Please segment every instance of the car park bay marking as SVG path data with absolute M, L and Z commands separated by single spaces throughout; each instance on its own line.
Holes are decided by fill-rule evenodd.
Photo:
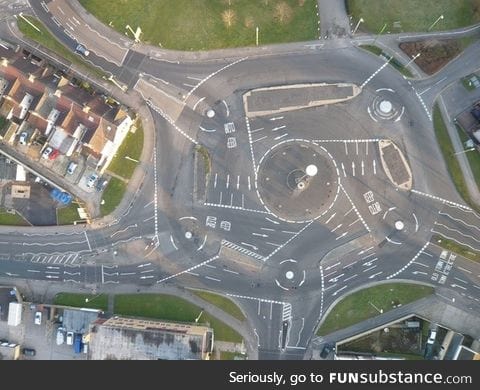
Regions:
M 472 274 L 472 271 L 471 271 L 459 266 L 456 267 L 461 270 L 470 274 Z

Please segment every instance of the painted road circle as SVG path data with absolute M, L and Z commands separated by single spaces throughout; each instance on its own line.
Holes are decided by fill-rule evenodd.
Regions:
M 287 271 L 285 275 L 285 276 L 288 280 L 292 280 L 294 277 L 294 272 L 290 271 Z

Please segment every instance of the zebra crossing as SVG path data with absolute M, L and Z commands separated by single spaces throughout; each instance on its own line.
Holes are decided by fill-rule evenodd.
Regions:
M 62 253 L 60 254 L 35 254 L 28 260 L 34 263 L 55 264 L 72 264 L 76 263 L 79 259 L 79 253 Z
M 223 239 L 221 242 L 221 245 L 234 250 L 258 260 L 265 261 L 266 259 L 265 257 L 255 252 L 249 250 L 243 247 L 226 240 Z
M 292 305 L 289 303 L 283 303 L 282 314 L 282 321 L 290 321 L 292 318 Z

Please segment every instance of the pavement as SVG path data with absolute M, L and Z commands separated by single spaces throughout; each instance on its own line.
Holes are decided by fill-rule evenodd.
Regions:
M 70 48 L 78 39 L 92 50 L 90 61 L 112 75 L 118 85 L 127 87 L 127 93 L 113 83 L 87 76 L 98 88 L 135 109 L 144 121 L 145 141 L 140 166 L 131 179 L 124 200 L 113 214 L 83 227 L 5 228 L 0 229 L 0 274 L 31 291 L 32 300 L 42 302 L 53 291 L 166 291 L 196 301 L 184 289 L 197 288 L 221 293 L 235 300 L 246 313 L 248 324 L 239 324 L 212 306 L 208 309 L 242 332 L 249 355 L 259 359 L 302 359 L 307 352 L 319 323 L 333 302 L 351 291 L 376 282 L 406 280 L 433 285 L 457 308 L 479 312 L 479 265 L 440 248 L 430 241 L 434 233 L 478 249 L 478 216 L 462 200 L 452 185 L 433 131 L 431 113 L 436 97 L 462 76 L 479 67 L 477 42 L 434 76 L 417 80 L 407 80 L 382 59 L 355 47 L 375 40 L 372 36 L 352 36 L 342 1 L 319 1 L 322 39 L 306 42 L 206 52 L 176 52 L 129 41 L 85 13 L 77 1 L 68 2 L 68 10 L 58 26 L 51 17 L 60 17 L 65 0 L 46 1 L 47 9 L 34 2 L 30 10 L 52 28 L 52 32 Z M 302 160 L 293 158 L 281 145 L 317 148 L 330 159 L 337 184 L 329 195 L 334 202 L 322 212 L 293 222 L 271 211 L 263 202 L 261 176 L 275 188 L 290 180 L 307 168 Z M 349 101 L 253 118 L 244 116 L 243 94 L 264 86 L 321 83 L 336 83 L 340 81 L 361 86 L 362 93 Z M 386 138 L 399 147 L 410 167 L 413 182 L 411 191 L 394 188 L 381 167 L 378 144 Z M 210 163 L 203 200 L 194 196 L 194 150 L 200 144 L 208 152 Z M 28 46 L 32 51 L 66 67 L 70 65 L 20 36 L 8 18 L 0 27 L 0 36 Z M 278 152 L 277 158 L 295 162 L 286 172 L 263 176 L 266 161 Z M 419 38 L 422 34 L 379 36 L 379 41 L 395 50 L 398 40 Z M 387 99 L 393 108 L 386 113 L 379 111 L 379 104 Z M 477 33 L 476 28 L 448 33 L 453 36 Z M 337 248 L 342 248 L 337 258 L 328 255 Z M 6 7 L 6 16 L 18 12 Z M 429 37 L 446 35 L 433 32 Z M 404 228 L 395 229 L 399 220 Z

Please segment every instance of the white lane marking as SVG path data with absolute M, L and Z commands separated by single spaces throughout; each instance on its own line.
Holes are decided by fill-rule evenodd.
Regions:
M 472 271 L 471 271 L 460 266 L 457 266 L 457 268 L 461 270 L 470 274 L 472 274 Z
M 247 246 L 251 248 L 255 251 L 258 251 L 259 248 L 254 245 L 248 243 L 242 242 L 241 243 L 242 245 Z
M 229 117 L 230 113 L 229 107 L 228 106 L 225 100 L 222 100 L 222 102 L 224 105 L 226 109 L 226 116 Z
M 272 133 L 273 132 L 286 128 L 286 125 L 282 125 L 284 126 L 275 127 L 272 129 Z
M 240 275 L 240 273 L 232 270 L 227 269 L 223 269 L 224 272 L 230 273 L 238 275 Z
M 227 190 L 229 187 L 230 180 L 230 176 L 231 175 L 227 174 L 226 185 Z
M 364 161 L 362 159 L 361 164 L 361 175 L 364 176 L 365 172 L 364 167 L 365 169 L 364 165 Z
M 259 229 L 267 231 L 275 232 L 275 229 L 268 228 L 262 227 Z
M 248 190 L 251 190 L 251 179 L 249 175 L 247 178 L 248 186 Z
M 355 164 L 353 160 L 352 162 L 352 171 L 354 178 L 355 176 Z
M 362 255 L 367 252 L 375 248 L 372 246 L 366 249 L 364 249 L 359 252 L 358 251 L 358 255 Z
M 120 273 L 120 276 L 127 276 L 134 275 L 137 273 L 135 272 L 126 272 L 124 273 Z
M 220 192 L 220 195 L 219 204 L 223 206 L 222 204 L 223 192 Z
M 274 121 L 284 119 L 284 117 L 282 116 L 278 117 L 274 117 L 268 119 L 271 121 Z
M 243 57 L 229 64 L 228 64 L 216 71 L 207 76 L 198 83 L 193 89 L 188 92 L 184 100 L 185 102 L 196 90 L 197 89 L 211 78 L 215 76 L 219 73 L 247 59 L 249 57 Z
M 170 240 L 172 244 L 176 251 L 177 249 L 178 251 L 178 248 L 175 243 L 174 240 L 173 236 L 171 234 L 170 236 Z
M 327 271 L 341 264 L 340 260 L 339 262 L 336 263 L 325 268 L 325 271 Z
M 436 231 L 433 229 L 431 229 L 431 232 L 439 234 L 446 238 L 456 242 L 458 244 L 469 247 L 470 248 L 475 251 L 479 251 L 479 249 L 475 248 L 468 244 L 460 241 L 443 233 Z
M 202 243 L 197 249 L 197 251 L 201 251 L 205 245 L 207 240 L 208 235 L 205 235 L 204 239 Z
M 325 223 L 327 224 L 335 217 L 336 213 L 337 212 L 334 212 Z
M 368 268 L 364 270 L 363 271 L 363 272 L 367 272 L 377 267 L 377 265 L 375 265 L 373 266 Z
M 451 205 L 468 211 L 473 211 L 470 207 L 454 202 L 445 199 L 432 195 L 413 189 L 412 188 L 411 192 L 420 195 L 439 201 L 445 204 Z
M 38 273 L 42 272 L 41 271 L 37 270 L 27 270 L 27 272 Z
M 336 228 L 335 226 L 335 228 L 330 231 L 333 232 L 334 232 L 339 229 L 342 225 L 343 224 L 339 224 L 339 226 L 338 224 Z
M 336 241 L 343 238 L 344 237 L 349 233 L 347 232 L 342 233 L 339 237 L 338 235 L 335 239 Z
M 262 128 L 259 128 L 251 131 L 252 135 L 253 134 L 260 131 L 264 130 L 263 126 Z
M 470 235 L 463 233 L 460 231 L 456 229 L 451 228 L 443 224 L 439 223 L 435 221 L 433 225 L 437 225 L 443 227 L 448 230 L 451 231 L 455 232 L 466 238 L 469 238 L 479 243 L 480 243 L 480 240 Z
M 468 284 L 468 281 L 461 279 L 457 277 L 454 277 L 454 279 L 466 284 Z
M 221 282 L 221 280 L 213 277 L 207 276 L 205 276 L 205 278 L 213 281 L 220 282 Z
M 287 136 L 288 134 L 289 133 L 285 133 L 282 135 L 274 138 L 275 141 L 279 140 Z
M 416 264 L 426 268 L 430 268 L 428 267 L 430 266 L 419 262 L 414 261 L 413 264 Z
M 466 287 L 455 284 L 451 284 L 451 287 L 455 288 L 456 287 L 460 288 L 460 289 L 464 290 L 468 289 Z
M 240 177 L 241 176 L 237 175 L 237 179 L 236 188 L 238 191 L 240 184 Z
M 347 142 L 345 141 L 344 143 L 345 147 L 345 151 L 346 155 L 348 155 L 348 151 Z
M 252 142 L 252 144 L 259 141 L 263 140 L 267 138 L 267 136 L 264 136 L 260 138 L 255 140 L 252 140 L 251 144 Z
M 280 223 L 277 221 L 275 221 L 267 217 L 265 217 L 265 219 L 272 223 L 279 225 Z
M 356 148 L 356 155 L 358 155 L 359 150 L 358 146 L 358 142 L 355 142 Z
M 195 111 L 197 107 L 200 103 L 206 99 L 206 97 L 203 97 L 199 99 L 194 105 L 192 109 L 194 111 Z
M 215 173 L 214 180 L 214 188 L 218 187 L 217 186 L 218 173 Z
M 193 88 L 196 86 L 187 83 L 183 83 L 183 85 L 189 88 Z
M 91 247 L 89 239 L 86 231 L 84 231 L 85 238 L 89 248 L 89 251 L 92 251 L 92 247 Z
M 192 80 L 199 81 L 203 80 L 201 78 L 189 76 L 186 76 L 186 78 Z
M 355 274 L 345 279 L 344 278 L 344 282 L 346 282 L 358 276 L 358 274 Z
M 342 161 L 341 165 L 344 177 L 347 177 L 345 167 Z
M 383 273 L 383 271 L 379 271 L 381 272 L 378 272 L 369 276 L 369 279 L 371 279 Z
M 176 277 L 188 272 L 190 272 L 195 269 L 197 269 L 201 267 L 206 265 L 211 262 L 218 259 L 220 257 L 217 255 L 203 262 L 189 268 L 185 270 L 169 276 L 159 280 L 157 280 L 157 283 L 161 283 L 165 281 Z
M 415 221 L 415 232 L 418 232 L 419 226 L 418 218 L 417 217 L 415 213 L 412 213 L 413 216 Z
M 332 293 L 332 296 L 335 296 L 340 292 L 347 288 L 349 286 L 345 286 L 341 288 Z
M 358 218 L 357 219 L 348 225 L 350 227 L 359 221 L 361 220 Z
M 206 132 L 216 132 L 216 129 L 207 129 L 201 126 L 199 126 L 200 130 Z

